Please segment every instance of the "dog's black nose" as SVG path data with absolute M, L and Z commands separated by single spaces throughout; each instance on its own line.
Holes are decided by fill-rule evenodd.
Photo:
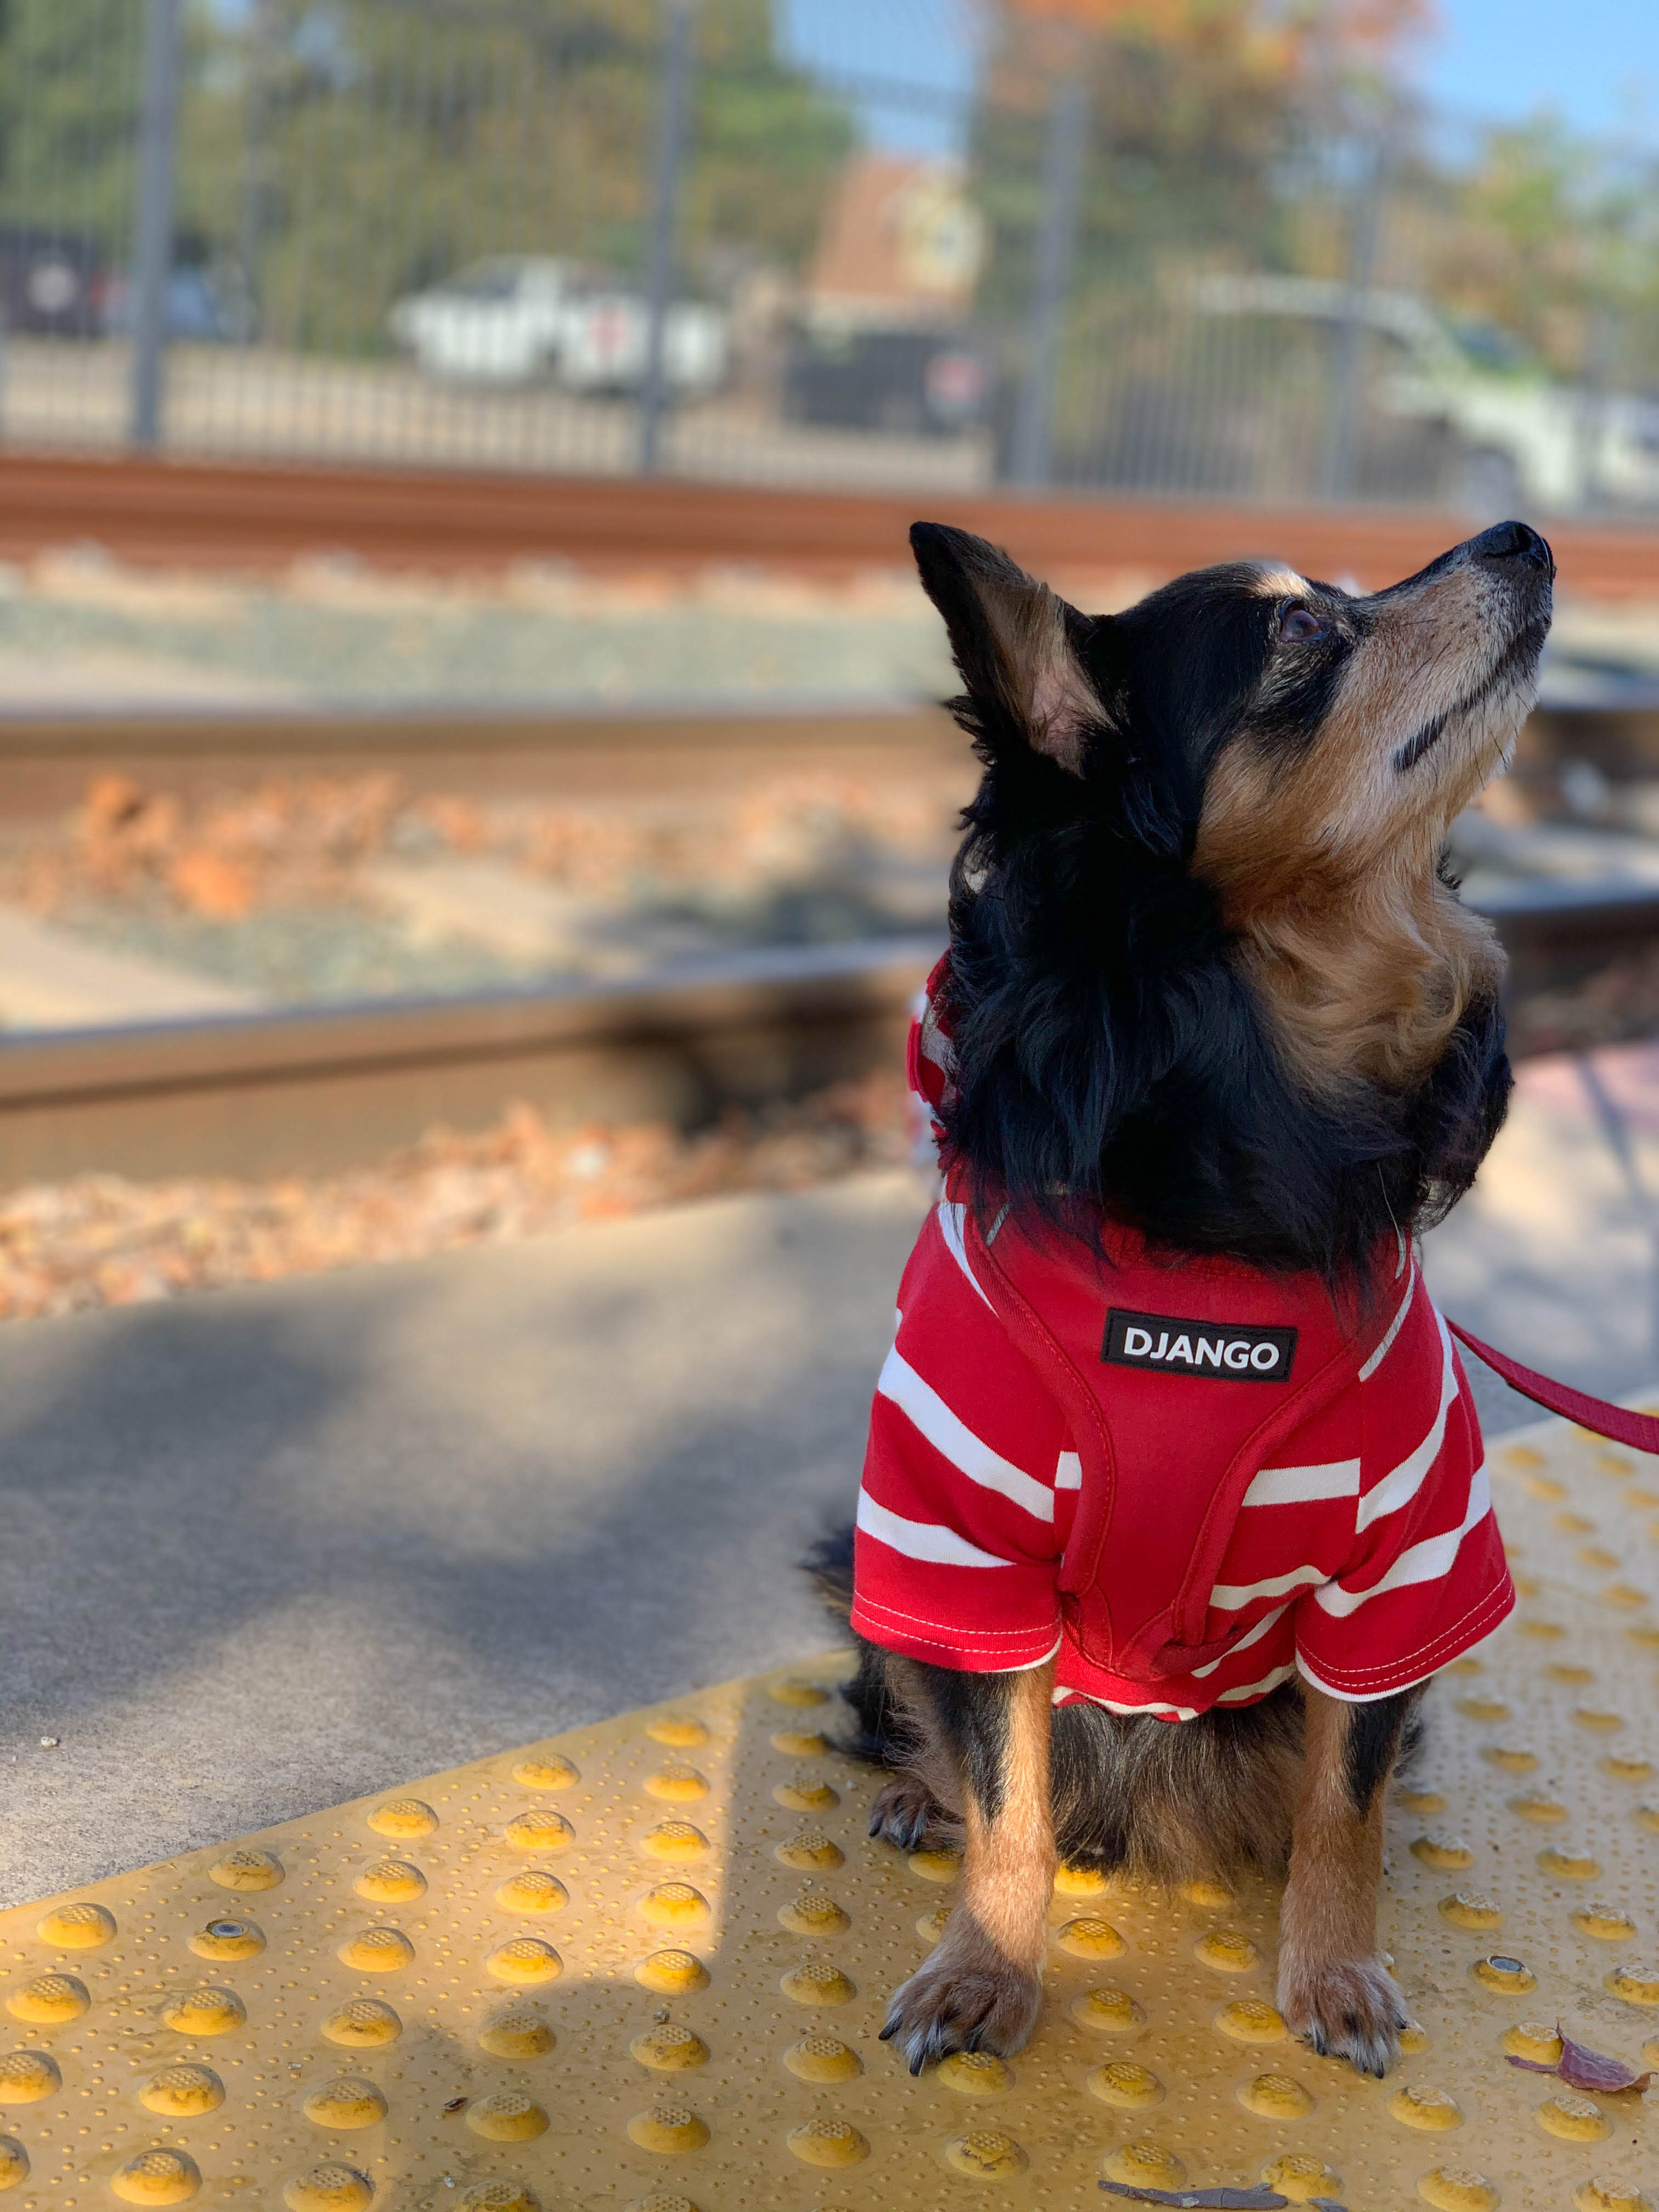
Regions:
M 1493 562 L 1512 562 L 1545 570 L 1553 579 L 1556 570 L 1548 541 L 1529 526 L 1519 520 L 1508 520 L 1492 526 L 1470 541 L 1470 551 L 1475 559 Z

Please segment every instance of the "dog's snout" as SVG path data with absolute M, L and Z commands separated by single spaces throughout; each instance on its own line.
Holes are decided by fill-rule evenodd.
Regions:
M 1470 541 L 1470 553 L 1474 559 L 1495 564 L 1510 562 L 1546 571 L 1553 580 L 1556 568 L 1548 542 L 1528 524 L 1513 519 L 1493 526 Z

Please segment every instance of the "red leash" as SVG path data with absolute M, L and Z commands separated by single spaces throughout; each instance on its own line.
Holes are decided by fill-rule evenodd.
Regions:
M 1649 1454 L 1659 1454 L 1659 1418 L 1613 1406 L 1540 1374 L 1488 1345 L 1448 1317 L 1447 1325 L 1452 1333 L 1514 1389 L 1552 1412 L 1565 1417 L 1596 1434 Z

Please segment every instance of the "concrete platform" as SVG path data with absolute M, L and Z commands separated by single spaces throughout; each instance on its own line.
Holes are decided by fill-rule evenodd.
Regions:
M 872 1780 L 832 1751 L 844 1651 L 629 1713 L 0 1915 L 0 1994 L 15 2047 L 0 2054 L 0 2188 L 17 2188 L 20 2212 L 86 2212 L 107 2203 L 285 2207 L 285 2212 L 865 2212 L 879 2202 L 946 2212 L 985 2200 L 1022 2212 L 1121 2198 L 1346 2212 L 1647 2212 L 1658 2118 L 1637 2080 L 1659 2060 L 1659 1961 L 1651 1948 L 1659 1742 L 1655 1729 L 1659 1465 L 1545 1420 L 1496 1445 L 1490 1459 L 1522 1601 L 1513 1620 L 1432 1686 L 1425 1756 L 1390 1796 L 1380 1931 L 1411 2014 L 1397 2069 L 1379 2082 L 1295 2042 L 1273 2001 L 1279 1896 L 1262 1880 L 1192 1881 L 1175 1894 L 1075 1865 L 1057 1870 L 1037 2032 L 1014 2059 L 959 2053 L 915 2080 L 878 2037 L 890 1992 L 922 1960 L 952 1911 L 959 1860 L 946 1850 L 902 1852 L 866 1832 Z M 1569 2036 L 1616 2069 L 1556 2075 Z
M 0 1776 L 11 1781 L 0 1832 L 0 1905 L 45 1894 L 823 1647 L 826 1632 L 790 1563 L 854 1490 L 872 1381 L 889 1336 L 893 1291 L 924 1201 L 919 1183 L 895 1173 L 788 1197 L 739 1197 L 527 1243 L 0 1330 Z M 1620 1164 L 1569 1063 L 1534 1068 L 1477 1193 L 1430 1242 L 1429 1274 L 1441 1300 L 1471 1328 L 1569 1380 L 1609 1394 L 1636 1389 L 1656 1372 L 1653 1239 L 1638 1178 L 1659 1176 L 1659 1057 L 1600 1055 L 1595 1076 L 1620 1110 L 1629 1158 Z M 1483 1370 L 1474 1373 L 1489 1434 L 1537 1417 Z
M 897 1174 L 783 1199 L 742 1198 L 574 1231 L 548 1241 L 0 1331 L 0 1778 L 9 1778 L 0 1832 L 0 1903 L 33 1897 L 710 1681 L 823 1649 L 827 1628 L 790 1564 L 854 1486 L 872 1383 L 890 1332 L 893 1290 L 921 1210 L 918 1186 Z

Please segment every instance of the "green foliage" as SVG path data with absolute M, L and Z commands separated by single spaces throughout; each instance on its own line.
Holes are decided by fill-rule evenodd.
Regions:
M 559 253 L 622 272 L 638 272 L 647 252 L 663 41 L 659 0 L 256 0 L 235 20 L 198 1 L 186 39 L 178 164 L 180 246 L 192 258 L 232 257 L 248 267 L 266 336 L 278 342 L 349 354 L 384 346 L 386 309 L 396 296 L 485 252 Z M 769 0 L 702 0 L 696 23 L 696 95 L 679 240 L 687 281 L 702 281 L 747 258 L 795 266 L 813 244 L 821 201 L 854 137 L 849 111 L 774 58 Z M 49 222 L 92 235 L 113 260 L 125 259 L 130 228 L 143 11 L 137 0 L 0 0 L 0 220 Z

